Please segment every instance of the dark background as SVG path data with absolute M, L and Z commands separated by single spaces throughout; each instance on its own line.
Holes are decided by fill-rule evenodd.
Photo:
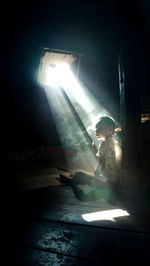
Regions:
M 111 86 L 108 86 L 108 90 L 115 88 L 113 92 L 113 101 L 116 99 L 117 109 L 119 102 L 119 95 L 117 63 L 120 47 L 125 47 L 128 56 L 127 59 L 128 63 L 136 58 L 135 55 L 132 59 L 132 50 L 137 56 L 137 66 L 142 77 L 141 88 L 140 92 L 143 98 L 149 94 L 149 32 L 150 28 L 149 9 L 150 8 L 149 1 L 117 1 L 113 0 L 107 1 L 75 1 L 30 1 L 14 3 L 13 1 L 4 3 L 1 10 L 2 41 L 1 58 L 1 75 L 2 79 L 1 86 L 1 146 L 3 154 L 7 154 L 14 149 L 25 149 L 42 146 L 55 145 L 59 145 L 59 141 L 54 123 L 44 91 L 37 82 L 38 72 L 41 54 L 41 47 L 69 50 L 85 54 L 83 62 L 88 61 L 88 55 L 97 57 L 93 66 L 93 74 L 102 55 L 103 57 L 103 65 L 107 65 L 105 73 L 105 80 L 109 79 Z M 86 82 L 86 75 L 82 80 Z M 98 85 L 96 89 L 98 92 Z

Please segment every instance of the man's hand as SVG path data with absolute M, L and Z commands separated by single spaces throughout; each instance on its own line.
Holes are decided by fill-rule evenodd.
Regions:
M 96 147 L 94 142 L 92 142 L 92 150 L 95 155 L 96 155 L 97 151 Z

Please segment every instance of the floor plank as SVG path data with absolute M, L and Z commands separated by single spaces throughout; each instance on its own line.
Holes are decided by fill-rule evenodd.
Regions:
M 21 193 L 22 202 L 21 206 L 25 206 L 20 209 L 18 214 L 24 218 L 33 217 L 38 219 L 40 218 L 55 221 L 69 222 L 70 223 L 85 224 L 85 225 L 89 224 L 92 226 L 98 226 L 107 227 L 125 230 L 133 230 L 150 232 L 149 217 L 147 211 L 147 217 L 143 213 L 143 209 L 135 209 L 130 206 L 123 204 L 119 201 L 115 204 L 103 199 L 91 202 L 85 202 L 78 200 L 75 196 L 71 187 L 67 186 L 57 186 L 55 187 L 51 187 L 30 191 L 25 191 Z M 113 220 L 107 216 L 102 219 L 94 221 L 89 222 L 84 219 L 82 215 L 97 212 L 101 212 L 106 211 L 115 210 L 120 209 L 128 212 L 128 216 L 119 217 L 115 217 Z
M 149 258 L 149 253 L 150 235 L 131 232 L 127 232 L 105 229 L 102 228 L 86 227 L 79 225 L 67 224 L 45 221 L 36 221 L 27 226 L 24 232 L 24 247 L 33 250 L 38 250 L 50 253 L 54 253 L 61 256 L 68 256 L 74 259 L 74 258 L 91 262 L 96 263 L 101 262 L 109 263 L 113 261 L 117 262 L 127 260 L 126 253 L 130 258 L 130 260 L 141 261 L 147 261 Z M 31 256 L 32 258 L 32 253 L 30 250 Z
M 75 196 L 71 187 L 67 186 L 57 186 L 53 187 L 47 187 L 38 189 L 19 191 L 16 194 L 16 198 L 13 204 L 12 213 L 9 209 L 9 216 L 8 225 L 9 229 L 11 220 L 11 230 L 14 234 L 8 239 L 15 239 L 15 244 L 17 248 L 17 254 L 16 256 L 18 265 L 75 265 L 98 265 L 102 264 L 115 265 L 122 263 L 122 262 L 129 263 L 130 256 L 130 263 L 147 263 L 149 260 L 149 246 L 150 244 L 149 221 L 145 215 L 145 208 L 144 212 L 140 205 L 127 208 L 130 212 L 130 216 L 117 218 L 112 221 L 108 219 L 88 222 L 83 219 L 82 214 L 100 211 L 104 211 L 124 207 L 121 202 L 111 203 L 104 199 L 100 199 L 92 202 L 85 202 L 78 200 Z

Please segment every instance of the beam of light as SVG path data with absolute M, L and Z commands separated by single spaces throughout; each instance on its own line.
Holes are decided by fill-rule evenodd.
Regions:
M 50 67 L 48 67 L 47 72 L 47 85 L 48 85 L 54 88 L 61 86 L 64 88 L 69 98 L 75 107 L 78 114 L 79 112 L 81 118 L 87 128 L 88 133 L 89 131 L 95 131 L 95 125 L 97 121 L 98 121 L 100 116 L 105 115 L 109 115 L 109 113 L 103 108 L 101 106 L 82 82 L 77 79 L 71 70 L 70 66 L 66 63 L 59 63 L 61 64 L 57 64 L 54 68 Z
M 60 141 L 64 150 L 68 149 L 72 151 L 75 155 L 76 156 L 69 156 L 65 153 L 69 168 L 74 170 L 81 169 L 92 172 L 94 172 L 95 167 L 97 166 L 97 162 L 91 150 L 91 148 L 89 148 L 89 144 L 75 118 L 68 105 L 59 88 L 54 88 L 56 89 L 52 90 L 51 91 L 49 87 L 45 87 L 45 90 L 47 97 L 55 122 L 58 134 L 59 134 Z
M 82 214 L 82 217 L 85 221 L 90 222 L 104 220 L 109 220 L 113 222 L 115 222 L 115 219 L 113 218 L 124 217 L 122 216 L 127 216 L 131 215 L 126 211 L 121 209 L 114 209 L 112 210 L 102 211 L 85 214 Z
M 66 89 L 65 90 L 69 96 L 70 98 L 74 98 L 80 104 L 84 110 L 90 114 L 95 108 L 94 107 L 91 101 L 92 95 L 90 94 L 88 98 L 86 94 L 85 93 L 85 89 L 84 89 L 82 84 L 77 80 L 75 76 L 71 70 L 69 65 L 66 63 L 60 63 L 54 66 L 48 66 L 47 69 L 46 74 L 47 72 L 46 79 L 46 84 L 47 86 L 56 87 L 61 86 Z M 89 100 L 90 97 L 90 102 Z
M 89 144 L 82 131 L 71 110 L 67 104 L 65 100 L 59 87 L 60 84 L 67 94 L 70 100 L 89 134 L 94 141 L 97 147 L 99 143 L 95 136 L 95 125 L 101 116 L 106 115 L 110 115 L 108 111 L 104 108 L 92 94 L 86 86 L 79 80 L 75 76 L 71 69 L 72 57 L 69 60 L 69 55 L 66 60 L 66 55 L 58 57 L 50 53 L 47 53 L 43 56 L 42 67 L 41 71 L 39 75 L 39 81 L 43 86 L 45 90 L 50 108 L 52 112 L 53 116 L 62 146 L 65 149 L 70 149 L 74 152 L 75 150 L 76 156 L 72 157 L 66 155 L 66 158 L 71 169 L 82 169 L 87 171 L 94 172 L 95 168 L 97 165 L 97 161 L 89 146 Z

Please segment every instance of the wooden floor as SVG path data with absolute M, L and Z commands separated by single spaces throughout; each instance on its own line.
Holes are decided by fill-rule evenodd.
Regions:
M 83 219 L 82 214 L 86 214 L 100 211 L 117 209 L 121 209 L 121 204 L 115 205 L 109 203 L 102 199 L 94 202 L 82 202 L 75 198 L 71 187 L 67 186 L 58 186 L 54 187 L 49 187 L 40 189 L 21 192 L 18 196 L 19 204 L 21 207 L 16 214 L 17 220 L 17 229 L 19 233 L 17 240 L 17 265 L 100 265 L 100 263 L 108 263 L 116 265 L 121 260 L 126 261 L 130 255 L 130 260 L 142 261 L 148 261 L 149 257 L 150 232 L 148 224 L 144 219 L 140 219 L 140 215 L 135 213 L 134 208 L 130 208 L 130 216 L 118 217 L 112 221 L 108 218 L 98 221 L 88 222 Z
M 119 265 L 132 263 L 140 263 L 146 266 L 149 261 L 150 229 L 149 216 L 149 204 L 131 196 L 127 197 L 125 201 L 121 200 L 110 202 L 104 197 L 92 202 L 86 202 L 78 200 L 75 196 L 71 187 L 64 185 L 54 185 L 54 182 L 52 186 L 44 186 L 36 188 L 17 190 L 14 197 L 9 202 L 7 210 L 8 223 L 7 227 L 8 231 L 8 236 L 5 247 L 6 246 L 8 257 L 14 265 L 75 265 Z M 104 215 L 96 221 L 86 221 L 83 215 L 93 213 L 107 211 L 121 209 L 128 212 L 128 216 L 110 218 Z

